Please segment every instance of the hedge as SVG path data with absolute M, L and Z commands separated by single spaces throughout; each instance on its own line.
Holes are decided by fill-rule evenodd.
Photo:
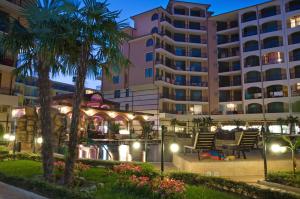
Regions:
M 250 185 L 246 183 L 233 181 L 221 178 L 202 176 L 198 174 L 193 173 L 177 172 L 173 172 L 169 174 L 170 177 L 177 180 L 181 180 L 186 183 L 192 185 L 204 185 L 208 187 L 216 190 L 230 192 L 242 195 L 248 198 L 274 199 L 300 199 L 297 196 L 289 193 L 271 190 L 272 189 L 264 189 L 254 186 Z
M 90 199 L 94 198 L 86 193 L 80 193 L 79 191 L 66 189 L 66 188 L 52 184 L 42 181 L 33 179 L 29 179 L 21 177 L 12 176 L 8 176 L 2 173 L 0 173 L 0 181 L 4 182 L 11 185 L 39 194 L 50 198 L 57 199 Z

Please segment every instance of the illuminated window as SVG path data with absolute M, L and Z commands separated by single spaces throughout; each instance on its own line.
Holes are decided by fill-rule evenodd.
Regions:
M 299 92 L 300 88 L 300 83 L 297 83 L 296 86 L 296 88 Z
M 296 27 L 300 25 L 300 16 L 296 16 L 290 19 L 290 27 L 292 28 Z

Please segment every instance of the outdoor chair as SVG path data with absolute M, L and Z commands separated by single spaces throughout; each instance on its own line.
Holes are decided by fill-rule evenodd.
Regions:
M 248 152 L 252 150 L 257 146 L 258 142 L 258 136 L 259 132 L 257 131 L 244 131 L 241 136 L 239 141 L 238 144 L 234 145 L 228 145 L 227 147 L 231 148 L 233 150 L 233 154 L 236 154 L 237 151 L 238 157 L 239 159 L 240 157 L 240 153 L 242 153 L 245 160 L 247 158 L 245 152 Z
M 186 149 L 190 149 L 192 151 L 197 151 L 198 153 L 198 158 L 200 161 L 200 153 L 203 151 L 207 151 L 216 149 L 215 148 L 215 133 L 207 132 L 203 133 L 198 133 L 196 134 L 193 146 L 184 146 L 184 152 L 186 152 Z

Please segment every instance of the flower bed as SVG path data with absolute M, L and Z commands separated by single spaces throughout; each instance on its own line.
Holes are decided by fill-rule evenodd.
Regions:
M 153 198 L 184 198 L 185 192 L 185 184 L 181 181 L 169 178 L 165 178 L 161 179 L 158 175 L 153 175 L 153 172 L 149 172 L 149 170 L 144 170 L 141 166 L 137 165 L 129 164 L 121 164 L 114 167 L 112 172 L 118 173 L 119 177 L 118 182 L 116 188 L 120 187 L 125 190 L 130 190 L 141 196 L 147 196 L 152 195 Z

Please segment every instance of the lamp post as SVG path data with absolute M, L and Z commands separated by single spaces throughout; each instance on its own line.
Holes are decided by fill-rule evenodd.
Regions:
M 165 178 L 164 177 L 164 141 L 166 128 L 163 124 L 162 126 L 161 141 L 161 179 Z M 171 146 L 169 148 L 172 153 L 176 153 L 178 152 L 180 148 L 178 144 L 174 142 L 173 143 L 169 145 Z

